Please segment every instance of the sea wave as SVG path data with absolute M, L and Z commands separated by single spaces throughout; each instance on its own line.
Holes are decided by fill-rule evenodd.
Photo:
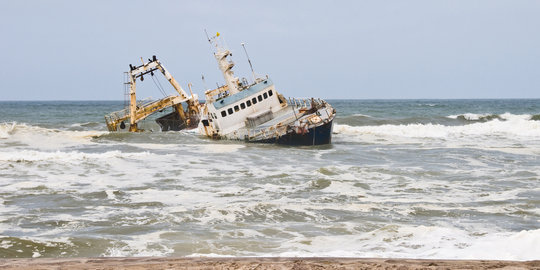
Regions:
M 108 160 L 112 158 L 135 158 L 148 156 L 152 154 L 147 152 L 135 153 L 127 153 L 116 150 L 99 153 L 87 153 L 76 151 L 72 151 L 66 152 L 62 151 L 48 152 L 29 150 L 20 150 L 22 151 L 3 152 L 0 157 L 0 161 L 23 162 L 49 161 L 54 162 L 60 161 L 65 162 L 79 161 L 83 160 L 100 159 Z
M 91 143 L 92 138 L 108 133 L 107 131 L 91 130 L 66 130 L 42 127 L 23 123 L 10 122 L 0 124 L 0 139 L 7 139 L 8 141 L 41 149 L 55 149 L 72 146 L 76 146 Z
M 371 116 L 369 115 L 357 113 L 358 114 L 354 114 L 351 116 L 358 117 L 371 118 Z
M 391 125 L 367 126 L 353 126 L 341 124 L 334 125 L 334 133 L 346 136 L 363 136 L 367 135 L 412 138 L 443 138 L 441 139 L 460 138 L 474 136 L 499 136 L 508 138 L 523 137 L 540 137 L 540 122 L 536 121 L 531 121 L 531 116 L 501 115 L 505 120 L 496 119 L 486 122 L 481 122 L 457 126 L 450 126 L 439 124 L 409 124 Z
M 0 123 L 0 139 L 5 139 L 9 138 L 11 134 L 14 130 L 17 124 L 16 122 L 7 122 L 5 123 Z
M 454 119 L 470 121 L 476 121 L 485 122 L 495 120 L 514 120 L 518 119 L 525 120 L 533 120 L 533 115 L 527 114 L 518 115 L 509 113 L 499 114 L 493 114 L 487 113 L 483 114 L 471 113 L 463 113 L 465 114 L 451 115 L 447 116 L 447 118 Z
M 429 226 L 407 226 L 390 225 L 373 231 L 353 235 L 331 236 L 316 236 L 308 239 L 304 237 L 294 238 L 282 245 L 288 251 L 275 255 L 282 256 L 304 256 L 359 257 L 383 257 L 433 259 L 481 259 L 504 260 L 532 260 L 537 259 L 537 252 L 540 248 L 540 230 L 525 230 L 517 232 L 489 232 L 481 230 L 473 233 L 458 228 Z

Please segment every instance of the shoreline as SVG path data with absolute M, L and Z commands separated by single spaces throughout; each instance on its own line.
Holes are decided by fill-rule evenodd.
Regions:
M 540 269 L 540 260 L 524 261 L 480 260 L 448 260 L 424 259 L 363 258 L 309 257 L 235 257 L 229 258 L 211 257 L 99 257 L 97 258 L 44 258 L 0 259 L 0 269 L 131 269 L 135 270 L 144 269 L 274 269 L 404 269 L 523 269 Z

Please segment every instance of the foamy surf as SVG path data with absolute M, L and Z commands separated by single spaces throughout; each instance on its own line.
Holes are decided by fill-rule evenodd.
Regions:
M 376 143 L 370 137 L 386 138 L 391 142 L 393 138 L 430 139 L 438 139 L 451 142 L 480 143 L 487 138 L 492 138 L 496 140 L 521 141 L 526 144 L 531 138 L 533 142 L 540 137 L 540 121 L 530 121 L 531 115 L 511 115 L 500 115 L 504 120 L 495 119 L 487 122 L 483 122 L 454 126 L 450 126 L 439 124 L 418 124 L 396 125 L 362 126 L 353 126 L 341 124 L 336 124 L 334 128 L 334 132 L 341 140 L 350 141 L 361 141 L 364 139 L 372 143 Z M 478 119 L 482 116 L 476 115 L 470 119 Z
M 534 120 L 533 115 L 527 114 L 517 115 L 509 113 L 500 114 L 482 114 L 468 113 L 464 113 L 466 114 L 452 115 L 447 116 L 448 118 L 453 119 L 462 119 L 472 121 L 478 121 L 482 120 L 484 121 L 488 121 L 496 119 L 503 120 L 519 120 L 517 119 L 526 120 Z
M 15 127 L 18 124 L 15 122 L 11 122 L 13 123 L 1 123 L 0 126 L 0 139 L 5 139 L 9 138 L 10 134 L 14 131 Z
M 29 147 L 43 149 L 56 149 L 75 146 L 79 146 L 82 144 L 91 144 L 94 137 L 109 133 L 105 131 L 93 130 L 75 131 L 47 128 L 15 122 L 10 124 L 6 123 L 0 125 L 0 138 L 7 139 L 8 142 L 16 143 L 28 146 Z
M 538 202 L 540 172 L 539 101 L 331 101 L 338 112 L 332 145 L 317 147 L 291 147 L 204 139 L 191 132 L 108 133 L 105 129 L 102 113 L 122 109 L 122 102 L 99 103 L 79 112 L 80 103 L 45 104 L 39 118 L 25 119 L 31 104 L 15 104 L 8 110 L 1 106 L 0 145 L 0 257 L 193 256 L 311 256 L 366 257 L 508 259 L 524 260 L 535 259 L 533 251 L 538 250 L 538 225 L 540 214 Z
M 447 259 L 465 259 L 516 260 L 521 261 L 537 259 L 537 252 L 540 248 L 540 230 L 529 230 L 512 233 L 479 231 L 472 232 L 457 228 L 419 226 L 413 227 L 391 225 L 381 229 L 356 235 L 328 236 L 321 236 L 310 238 L 296 238 L 281 246 L 286 251 L 274 255 L 282 257 L 351 257 L 374 258 L 413 258 L 428 259 L 432 258 Z

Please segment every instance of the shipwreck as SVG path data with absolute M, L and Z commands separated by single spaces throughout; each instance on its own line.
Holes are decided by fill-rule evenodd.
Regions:
M 314 98 L 304 99 L 286 98 L 276 90 L 274 83 L 268 76 L 262 77 L 256 77 L 248 57 L 249 62 L 253 75 L 253 81 L 249 83 L 246 78 L 240 79 L 234 75 L 233 68 L 235 64 L 228 58 L 232 56 L 230 51 L 225 48 L 219 34 L 207 39 L 213 45 L 215 57 L 219 68 L 225 80 L 225 84 L 214 89 L 205 91 L 205 103 L 200 103 L 197 95 L 193 94 L 190 86 L 190 96 L 186 93 L 155 56 L 139 66 L 130 65 L 130 71 L 128 72 L 129 104 L 124 110 L 108 114 L 105 118 L 109 131 L 128 131 L 133 132 L 142 131 L 136 124 L 154 113 L 173 107 L 173 112 L 156 119 L 162 131 L 189 129 L 197 128 L 199 134 L 214 139 L 240 140 L 249 142 L 272 143 L 291 145 L 318 145 L 331 143 L 333 123 L 336 111 L 331 105 L 322 99 Z M 144 80 L 144 75 L 154 76 L 158 72 L 162 73 L 178 93 L 158 100 L 143 102 L 137 101 L 136 94 L 136 79 Z

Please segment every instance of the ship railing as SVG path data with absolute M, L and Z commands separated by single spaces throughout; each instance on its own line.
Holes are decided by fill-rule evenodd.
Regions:
M 250 138 L 265 139 L 267 138 L 278 137 L 287 133 L 288 126 L 282 123 L 289 121 L 283 120 L 278 123 L 271 126 L 255 128 L 247 129 L 247 136 Z M 313 107 L 318 108 L 322 107 L 325 103 L 325 101 L 321 99 L 309 98 L 299 99 L 301 98 L 289 98 L 287 102 L 289 106 L 292 106 L 294 110 L 299 110 L 295 112 L 294 117 L 299 118 L 302 111 L 311 109 Z
M 287 105 L 297 108 L 303 108 L 310 109 L 313 105 L 316 107 L 321 107 L 324 103 L 324 101 L 319 98 L 315 99 L 316 98 L 289 98 L 287 103 L 289 104 Z
M 107 115 L 105 115 L 105 119 L 109 129 L 113 128 L 118 122 L 123 121 L 128 118 L 129 118 L 130 111 L 129 107 L 127 107 L 122 110 L 116 111 L 111 113 Z M 147 98 L 137 102 L 137 108 L 142 108 L 148 106 L 152 104 L 161 101 L 159 100 L 154 100 L 151 98 Z
M 155 100 L 151 98 L 148 98 L 141 100 L 137 102 L 136 107 L 138 108 L 142 108 L 148 106 L 153 103 L 160 101 L 161 100 Z
M 116 111 L 109 114 L 105 116 L 107 118 L 112 120 L 116 120 L 124 118 L 129 115 L 129 107 L 127 106 L 122 110 Z M 155 101 L 150 98 L 147 98 L 138 102 L 137 103 L 137 107 L 143 107 L 148 105 Z
M 107 122 L 114 122 L 120 119 L 126 118 L 129 114 L 129 108 L 125 108 L 125 109 L 118 111 L 113 112 L 107 115 L 105 115 Z
M 283 125 L 280 123 L 267 127 L 262 128 L 248 129 L 247 131 L 249 138 L 255 138 L 262 139 L 271 138 L 275 138 L 280 136 L 286 134 L 287 129 L 287 125 Z

